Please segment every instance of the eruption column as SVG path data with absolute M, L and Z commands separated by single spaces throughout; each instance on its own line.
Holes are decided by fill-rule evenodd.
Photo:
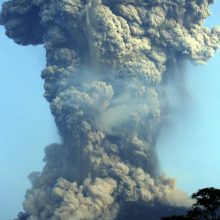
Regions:
M 186 207 L 192 203 L 184 193 L 175 188 L 175 181 L 165 176 L 160 176 L 155 146 L 159 132 L 167 116 L 169 107 L 166 95 L 166 84 L 173 74 L 169 69 L 178 69 L 177 65 L 187 59 L 200 63 L 205 63 L 214 53 L 220 45 L 220 28 L 216 27 L 210 30 L 203 27 L 204 19 L 209 16 L 208 6 L 213 0 L 153 0 L 149 1 L 139 0 L 88 0 L 12 0 L 3 3 L 0 22 L 5 26 L 7 35 L 19 44 L 25 45 L 34 44 L 45 44 L 47 65 L 42 72 L 42 77 L 45 81 L 45 97 L 49 103 L 62 139 L 62 144 L 52 144 L 45 148 L 45 166 L 42 172 L 30 174 L 32 188 L 27 190 L 26 197 L 23 206 L 25 212 L 19 214 L 18 219 L 39 220 L 79 220 L 86 219 L 95 220 L 132 219 L 141 219 L 147 217 L 151 220 L 159 218 L 157 210 L 151 218 L 149 212 L 150 207 Z M 132 204 L 134 215 L 127 216 L 122 212 Z

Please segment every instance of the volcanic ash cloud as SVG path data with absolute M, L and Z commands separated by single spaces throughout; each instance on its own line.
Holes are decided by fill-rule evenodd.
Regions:
M 18 219 L 39 220 L 80 220 L 84 219 L 93 220 L 106 220 L 121 219 L 121 210 L 129 204 L 136 205 L 136 219 L 142 219 L 138 214 L 139 206 L 144 206 L 147 212 L 148 207 L 167 206 L 187 207 L 192 203 L 185 194 L 175 188 L 175 181 L 165 176 L 160 176 L 155 148 L 155 144 L 161 127 L 169 109 L 165 89 L 167 81 L 171 78 L 171 68 L 178 69 L 178 64 L 187 59 L 200 63 L 204 63 L 212 56 L 220 45 L 220 28 L 215 27 L 211 30 L 203 27 L 204 19 L 209 16 L 208 6 L 213 0 L 153 0 L 149 1 L 139 0 L 87 0 L 11 0 L 4 3 L 2 7 L 0 23 L 6 27 L 6 34 L 18 44 L 27 45 L 45 44 L 47 65 L 42 72 L 42 77 L 45 81 L 45 97 L 49 103 L 62 139 L 62 144 L 53 144 L 45 148 L 45 166 L 42 172 L 30 174 L 32 188 L 27 190 L 26 196 L 23 205 L 25 213 L 20 213 Z

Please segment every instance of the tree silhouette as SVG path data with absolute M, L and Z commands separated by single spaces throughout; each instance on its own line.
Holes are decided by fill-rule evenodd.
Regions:
M 163 217 L 160 219 L 165 220 L 220 220 L 220 189 L 216 189 L 212 187 L 210 188 L 204 188 L 197 191 L 199 192 L 193 193 L 191 197 L 197 201 L 193 204 L 191 211 L 190 209 L 185 216 L 177 216 Z
M 201 214 L 203 218 L 204 219 L 211 220 L 215 220 L 220 219 L 219 211 L 220 207 L 220 189 L 216 189 L 212 187 L 211 188 L 207 188 L 201 189 L 196 193 L 195 192 L 192 196 L 192 198 L 197 200 L 197 201 L 193 206 L 194 210 L 195 208 L 200 209 Z

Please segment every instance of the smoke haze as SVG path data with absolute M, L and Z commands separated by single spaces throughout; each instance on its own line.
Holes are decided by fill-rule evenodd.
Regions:
M 149 211 L 153 207 L 187 207 L 191 205 L 191 200 L 182 192 L 175 188 L 175 180 L 165 176 L 161 177 L 155 147 L 161 128 L 172 115 L 167 90 L 169 83 L 175 83 L 175 87 L 182 95 L 182 65 L 187 58 L 198 63 L 204 63 L 212 56 L 220 44 L 220 28 L 216 27 L 210 30 L 203 27 L 204 20 L 209 14 L 208 7 L 213 1 L 156 1 L 113 1 L 47 0 L 16 0 L 3 3 L 1 15 L 1 23 L 5 26 L 7 35 L 17 43 L 23 45 L 34 44 L 45 44 L 47 62 L 46 67 L 42 72 L 42 77 L 45 81 L 45 97 L 49 103 L 62 139 L 62 144 L 52 144 L 45 148 L 45 166 L 42 172 L 30 174 L 32 188 L 28 190 L 23 205 L 25 213 L 20 214 L 18 219 L 50 219 L 55 220 L 106 219 L 129 219 L 123 215 L 132 206 L 137 216 L 129 216 L 130 219 L 140 219 L 144 216 L 150 216 Z M 156 216 L 151 219 L 160 217 Z

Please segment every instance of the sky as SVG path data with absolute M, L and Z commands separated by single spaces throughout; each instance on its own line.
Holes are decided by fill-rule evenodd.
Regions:
M 26 189 L 31 186 L 27 177 L 30 172 L 35 171 L 41 171 L 43 164 L 42 160 L 44 155 L 43 151 L 45 146 L 54 142 L 59 142 L 59 138 L 53 117 L 51 116 L 48 103 L 43 97 L 43 81 L 40 77 L 40 73 L 45 65 L 45 51 L 43 46 L 18 46 L 4 35 L 4 28 L 0 26 L 0 43 L 1 47 L 0 52 L 0 98 L 1 102 L 0 115 L 0 174 L 1 178 L 0 187 L 0 207 L 3 207 L 0 212 L 0 219 L 8 220 L 13 219 L 22 208 L 22 204 Z M 188 93 L 183 98 L 180 94 L 176 103 L 175 119 L 171 121 L 167 128 L 162 131 L 157 146 L 161 168 L 163 173 L 176 179 L 178 187 L 190 194 L 200 188 L 209 186 L 220 187 L 220 115 L 220 76 L 218 68 L 220 57 L 220 52 L 205 65 L 194 65 L 187 62 L 185 77 L 185 89 Z M 212 8 L 212 15 L 207 21 L 205 25 L 211 27 L 216 24 L 220 24 L 220 2 L 218 1 Z M 4 2 L 0 0 L 0 5 Z
M 53 118 L 50 113 L 49 105 L 43 97 L 43 81 L 40 77 L 40 72 L 45 66 L 45 51 L 43 46 L 32 46 L 24 47 L 17 45 L 11 40 L 6 37 L 4 33 L 4 28 L 0 25 L 0 98 L 1 102 L 0 113 L 0 198 L 0 220 L 6 220 L 13 219 L 22 208 L 22 204 L 26 189 L 31 186 L 27 177 L 32 171 L 40 171 L 43 165 L 44 149 L 48 144 L 59 141 L 55 124 Z M 3 1 L 1 0 L 0 5 Z
M 176 179 L 178 188 L 185 190 L 190 195 L 195 192 L 200 188 L 211 187 L 211 186 L 220 188 L 220 135 L 220 72 L 219 68 L 220 58 L 220 52 L 219 50 L 211 60 L 205 65 L 195 65 L 189 63 L 185 67 L 185 89 L 188 94 L 184 97 L 180 96 L 177 105 L 177 109 L 175 113 L 175 117 L 169 126 L 162 133 L 157 146 L 157 150 L 159 155 L 161 168 L 164 173 Z M 206 21 L 205 25 L 210 28 L 216 25 L 220 25 L 220 16 L 219 12 L 220 8 L 220 1 L 217 1 L 211 8 L 212 14 Z

